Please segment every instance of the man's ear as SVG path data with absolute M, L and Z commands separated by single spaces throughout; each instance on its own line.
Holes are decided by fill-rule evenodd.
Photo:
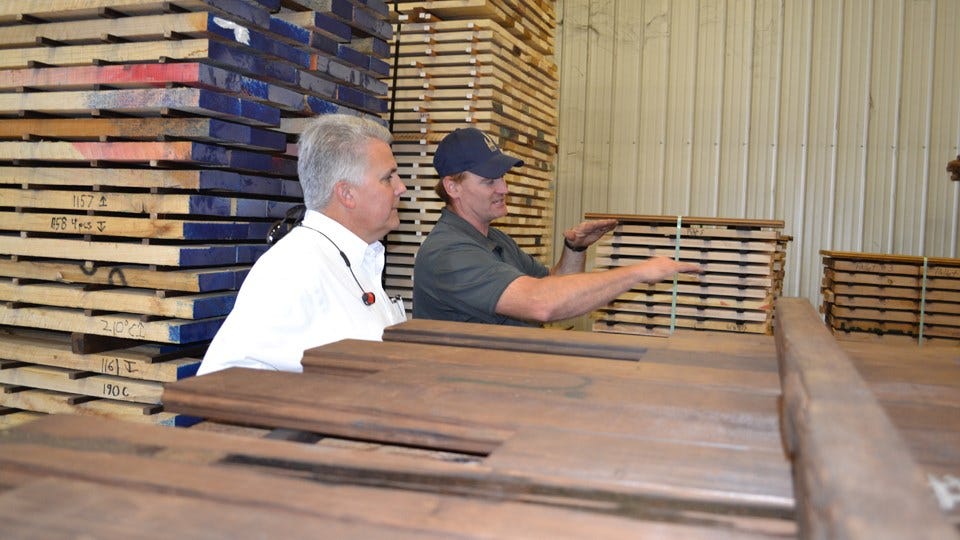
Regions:
M 453 176 L 445 176 L 442 180 L 444 188 L 447 194 L 453 198 L 458 198 L 460 193 L 460 187 L 461 182 L 456 181 Z
M 345 180 L 340 180 L 334 185 L 333 196 L 337 198 L 341 205 L 347 208 L 354 208 L 356 205 L 356 194 L 353 184 Z

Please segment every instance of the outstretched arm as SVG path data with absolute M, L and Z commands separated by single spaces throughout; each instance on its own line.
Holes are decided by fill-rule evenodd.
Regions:
M 585 314 L 608 303 L 637 283 L 655 283 L 679 273 L 702 273 L 702 268 L 696 263 L 678 262 L 666 257 L 654 257 L 634 265 L 615 268 L 603 271 L 562 275 L 552 275 L 542 278 L 523 276 L 516 279 L 504 290 L 496 306 L 496 313 L 510 317 L 530 321 L 547 322 L 565 319 Z

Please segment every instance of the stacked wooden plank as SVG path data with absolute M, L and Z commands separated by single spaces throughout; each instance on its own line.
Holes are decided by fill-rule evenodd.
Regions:
M 383 342 L 346 340 L 307 351 L 302 374 L 229 370 L 173 383 L 166 388 L 165 402 L 172 410 L 227 423 L 298 430 L 381 445 L 396 445 L 439 452 L 461 468 L 450 466 L 441 478 L 428 478 L 418 469 L 403 472 L 406 488 L 481 496 L 494 492 L 500 500 L 563 506 L 577 513 L 596 511 L 632 520 L 639 532 L 654 525 L 677 526 L 696 513 L 714 534 L 792 535 L 792 488 L 777 429 L 778 384 L 773 339 L 768 336 L 750 336 L 750 343 L 733 341 L 734 335 L 713 340 L 715 365 L 705 367 L 703 353 L 678 346 L 669 350 L 666 340 L 617 335 L 613 346 L 592 333 L 413 320 L 393 328 Z M 467 334 L 484 339 L 488 346 L 423 343 L 411 337 L 427 329 L 452 341 Z M 372 481 L 382 473 L 355 473 Z M 463 533 L 470 536 L 475 525 L 465 523 Z M 686 346 L 704 342 L 692 334 Z
M 778 299 L 776 336 L 678 330 L 669 339 L 415 320 L 391 328 L 385 342 L 343 341 L 308 351 L 301 374 L 234 369 L 171 383 L 169 401 L 176 409 L 222 421 L 184 430 L 88 418 L 69 420 L 54 415 L 5 432 L 0 440 L 0 509 L 5 537 L 112 536 L 134 530 L 188 536 L 200 527 L 217 536 L 307 535 L 320 529 L 344 536 L 495 538 L 663 537 L 668 538 L 955 538 L 960 515 L 953 483 L 960 463 L 956 441 L 958 366 L 944 348 L 924 347 L 922 363 L 936 365 L 935 373 L 917 371 L 877 344 L 854 343 L 848 359 L 805 299 Z M 109 521 L 90 516 L 90 503 L 128 509 Z
M 240 284 L 253 262 L 268 248 L 264 239 L 272 223 L 303 198 L 296 176 L 296 137 L 309 117 L 335 111 L 378 117 L 386 110 L 386 74 L 392 32 L 385 3 L 354 0 L 311 1 L 245 0 L 95 0 L 90 2 L 13 0 L 0 4 L 0 327 L 4 333 L 1 405 L 29 411 L 132 415 L 134 410 L 147 410 L 147 421 L 170 423 L 172 415 L 160 413 L 160 385 L 193 374 L 205 347 L 231 309 Z
M 936 258 L 822 250 L 824 272 L 821 289 L 823 300 L 821 310 L 827 323 L 837 335 L 846 338 L 905 340 L 920 342 L 930 340 L 956 344 L 960 341 L 960 259 Z
M 768 334 L 772 332 L 774 300 L 781 294 L 786 250 L 790 237 L 783 234 L 783 222 L 778 220 L 758 220 L 677 216 L 660 216 L 587 214 L 587 219 L 616 219 L 620 222 L 614 232 L 597 244 L 594 268 L 605 269 L 634 264 L 656 255 L 700 264 L 704 271 L 699 275 L 680 275 L 675 282 L 670 280 L 652 284 L 638 284 L 605 307 L 594 312 L 593 330 L 599 332 L 664 335 L 677 328 Z
M 397 141 L 393 149 L 409 189 L 402 200 L 400 229 L 388 236 L 387 290 L 410 301 L 413 258 L 420 244 L 435 224 L 443 204 L 433 190 L 438 180 L 432 162 L 438 141 L 457 128 L 474 127 L 490 135 L 504 151 L 523 159 L 524 165 L 507 174 L 509 215 L 495 224 L 513 236 L 528 253 L 544 260 L 551 257 L 553 181 L 557 141 L 557 110 L 558 72 L 552 58 L 555 23 L 552 2 L 536 2 L 538 9 L 518 9 L 517 2 L 486 0 L 456 1 L 398 2 L 400 13 L 396 38 L 398 58 L 393 75 L 391 127 Z

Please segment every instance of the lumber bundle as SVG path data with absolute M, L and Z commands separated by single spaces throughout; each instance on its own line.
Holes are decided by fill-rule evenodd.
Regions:
M 615 231 L 597 244 L 594 263 L 595 269 L 606 269 L 634 264 L 656 255 L 700 264 L 704 272 L 698 275 L 679 275 L 675 281 L 669 280 L 653 284 L 639 284 L 593 314 L 593 331 L 601 332 L 655 335 L 667 335 L 677 328 L 745 333 L 771 334 L 773 325 L 773 304 L 782 291 L 786 246 L 791 237 L 783 234 L 783 221 L 675 216 L 656 216 L 605 214 L 587 214 L 586 219 L 615 219 L 619 222 Z
M 751 348 L 753 357 L 739 363 L 733 356 L 725 367 L 702 366 L 702 350 L 682 350 L 696 343 L 693 339 L 668 351 L 665 341 L 622 335 L 621 352 L 632 338 L 634 361 L 586 356 L 591 347 L 600 347 L 595 334 L 520 328 L 530 332 L 511 343 L 490 336 L 487 341 L 503 348 L 473 348 L 402 341 L 402 332 L 383 342 L 346 340 L 306 351 L 301 374 L 231 369 L 166 385 L 164 403 L 173 411 L 233 424 L 304 431 L 391 447 L 395 445 L 438 452 L 463 467 L 450 469 L 426 488 L 416 469 L 402 475 L 406 489 L 453 490 L 472 496 L 495 492 L 500 500 L 563 506 L 580 511 L 595 511 L 631 519 L 640 530 L 655 524 L 676 526 L 695 514 L 711 534 L 743 534 L 763 537 L 792 534 L 792 488 L 777 429 L 779 387 L 772 337 L 758 336 L 763 345 Z M 525 352 L 528 339 L 560 348 L 571 341 L 580 356 Z M 483 334 L 488 325 L 450 323 L 463 329 L 456 335 Z M 421 327 L 443 322 L 411 320 L 395 328 Z M 369 470 L 376 467 L 376 453 L 366 449 Z
M 433 538 L 545 537 L 792 538 L 954 538 L 960 521 L 956 485 L 960 456 L 956 453 L 958 366 L 953 349 L 934 347 L 892 348 L 882 344 L 835 341 L 805 299 L 778 299 L 776 336 L 678 330 L 668 338 L 610 334 L 607 348 L 597 334 L 522 327 L 501 333 L 489 325 L 411 320 L 391 328 L 384 342 L 346 340 L 306 351 L 303 374 L 233 369 L 166 384 L 164 399 L 175 411 L 214 419 L 183 430 L 96 418 L 49 416 L 0 433 L 0 504 L 6 536 L 115 535 L 117 531 L 152 530 L 188 535 L 199 526 L 217 536 L 275 535 L 279 530 L 299 537 L 318 527 L 345 535 Z M 90 518 L 89 504 L 122 504 L 127 511 L 110 520 Z
M 303 199 L 296 173 L 296 138 L 306 120 L 319 114 L 342 112 L 384 119 L 392 28 L 382 2 L 243 0 L 96 0 L 92 2 L 13 0 L 0 4 L 0 331 L 26 350 L 4 350 L 3 406 L 40 411 L 145 416 L 158 423 L 177 423 L 176 416 L 160 411 L 160 385 L 193 374 L 206 346 L 230 310 L 247 271 L 267 248 L 266 237 L 270 225 Z M 128 357 L 136 359 L 137 373 L 153 373 L 149 379 L 109 369 Z M 45 360 L 62 357 L 64 347 L 75 356 L 67 366 Z M 112 355 L 116 362 L 103 362 L 101 355 Z
M 387 236 L 387 291 L 405 297 L 409 309 L 414 254 L 439 217 L 443 203 L 433 190 L 438 178 L 432 164 L 437 144 L 444 136 L 458 128 L 473 127 L 487 133 L 505 152 L 523 159 L 524 165 L 507 173 L 509 215 L 495 224 L 512 236 L 525 251 L 542 260 L 552 257 L 553 187 L 557 137 L 558 70 L 552 58 L 555 21 L 553 2 L 518 2 L 497 0 L 398 2 L 397 58 L 393 71 L 391 125 L 396 141 L 393 148 L 403 177 L 408 179 L 408 192 L 402 197 L 400 228 Z
M 821 289 L 823 300 L 821 310 L 829 327 L 842 339 L 863 339 L 922 343 L 927 341 L 960 344 L 960 259 L 938 258 L 821 250 L 823 261 L 823 275 Z

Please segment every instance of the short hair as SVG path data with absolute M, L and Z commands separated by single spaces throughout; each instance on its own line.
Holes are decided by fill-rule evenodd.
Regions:
M 381 124 L 368 118 L 345 114 L 323 114 L 311 120 L 299 137 L 298 159 L 297 170 L 303 193 L 304 203 L 307 208 L 316 211 L 321 211 L 329 204 L 334 186 L 338 181 L 343 180 L 359 185 L 367 165 L 366 143 L 373 138 L 389 144 L 393 141 L 390 132 Z
M 441 177 L 438 181 L 434 188 L 434 190 L 445 204 L 449 205 L 451 201 L 450 197 L 445 188 L 442 180 L 446 177 Z M 453 181 L 458 183 L 463 181 L 466 177 L 465 172 L 461 172 L 449 176 Z

